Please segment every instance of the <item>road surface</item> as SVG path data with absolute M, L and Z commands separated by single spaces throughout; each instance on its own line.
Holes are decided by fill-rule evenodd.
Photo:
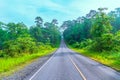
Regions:
M 116 70 L 114 70 L 99 63 L 88 58 L 78 54 L 74 52 L 68 48 L 66 46 L 64 42 L 65 41 L 62 41 L 60 47 L 48 61 L 33 75 L 28 79 L 31 80 L 120 80 L 120 73 L 115 71 Z

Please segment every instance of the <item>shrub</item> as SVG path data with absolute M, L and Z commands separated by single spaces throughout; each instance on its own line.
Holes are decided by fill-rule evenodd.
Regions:
M 84 48 L 87 47 L 88 49 L 89 45 L 90 47 L 93 41 L 90 39 L 86 39 L 86 40 L 81 42 L 80 44 L 80 48 Z
M 19 55 L 20 49 L 18 43 L 16 41 L 10 40 L 11 41 L 6 41 L 4 44 L 4 48 L 3 52 L 7 55 L 12 57 L 18 55 Z
M 116 33 L 114 37 L 114 45 L 113 49 L 116 51 L 120 51 L 120 30 L 117 32 Z
M 90 49 L 92 49 L 92 50 L 101 52 L 104 51 L 111 51 L 112 50 L 114 46 L 113 41 L 113 34 L 109 33 L 105 33 L 107 34 L 103 34 L 101 37 L 97 37 L 97 38 L 93 40 L 93 45 L 92 43 Z
M 22 55 L 24 52 L 24 54 L 28 53 L 32 53 L 37 52 L 37 48 L 38 49 L 34 40 L 33 38 L 32 40 L 32 38 L 28 36 L 29 37 L 20 37 L 15 40 L 6 41 L 4 44 L 4 47 L 3 52 L 8 55 L 12 57 L 15 56 Z
M 77 42 L 73 44 L 72 47 L 77 48 L 81 47 L 79 46 L 81 45 Z
M 71 45 L 75 43 L 77 41 L 71 40 L 67 43 Z
M 114 46 L 113 41 L 113 34 L 109 33 L 102 35 L 101 41 L 102 45 L 100 46 L 102 46 L 102 50 L 108 51 L 112 50 Z M 99 42 L 98 41 L 98 43 L 99 43 Z
M 23 37 L 21 37 L 17 38 L 17 42 L 20 48 L 20 53 L 33 53 L 34 52 L 36 48 L 36 44 L 34 40 L 33 38 L 32 40 L 32 38 L 28 36 L 28 37 L 21 38 Z

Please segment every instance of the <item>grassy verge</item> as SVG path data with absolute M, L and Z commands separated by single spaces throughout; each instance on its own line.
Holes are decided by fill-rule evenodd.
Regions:
M 114 69 L 118 71 L 120 71 L 120 51 L 119 53 L 113 52 L 104 52 L 100 53 L 98 52 L 94 52 L 84 49 L 80 49 L 72 48 L 73 51 L 74 49 L 74 51 L 86 56 L 92 59 L 101 63 Z
M 0 58 L 0 77 L 8 75 L 14 72 L 24 66 L 28 64 L 37 58 L 48 55 L 49 54 L 56 50 L 56 48 L 53 48 L 49 50 L 40 51 L 39 53 L 31 54 L 32 55 L 28 54 L 18 57 L 10 58 Z

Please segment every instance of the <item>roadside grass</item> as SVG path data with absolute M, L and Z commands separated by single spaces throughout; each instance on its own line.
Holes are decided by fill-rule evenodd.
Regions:
M 76 52 L 88 57 L 103 64 L 112 68 L 118 71 L 120 71 L 120 52 L 105 52 L 99 53 L 101 52 L 95 52 L 85 49 L 84 49 L 70 48 Z
M 58 48 L 54 48 L 47 50 L 43 50 L 38 53 L 32 54 L 26 54 L 22 56 L 12 58 L 8 57 L 10 58 L 0 58 L 0 77 L 5 76 L 7 76 L 12 73 L 16 71 L 17 69 L 22 67 L 28 64 L 34 60 L 40 57 L 45 56 L 51 53 L 57 49 Z

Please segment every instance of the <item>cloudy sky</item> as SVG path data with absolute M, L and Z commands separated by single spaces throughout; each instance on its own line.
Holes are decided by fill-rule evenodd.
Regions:
M 23 22 L 27 25 L 29 26 L 34 25 L 34 18 L 37 16 L 41 16 L 43 18 L 44 22 L 49 21 L 47 22 L 51 22 L 52 19 L 55 18 L 58 20 L 59 24 L 60 25 L 63 21 L 67 20 L 71 20 L 75 19 L 80 16 L 85 16 L 91 9 L 96 10 L 100 7 L 105 7 L 109 8 L 109 11 L 113 10 L 118 7 L 120 7 L 120 0 L 0 0 L 0 21 L 7 23 L 10 22 Z

